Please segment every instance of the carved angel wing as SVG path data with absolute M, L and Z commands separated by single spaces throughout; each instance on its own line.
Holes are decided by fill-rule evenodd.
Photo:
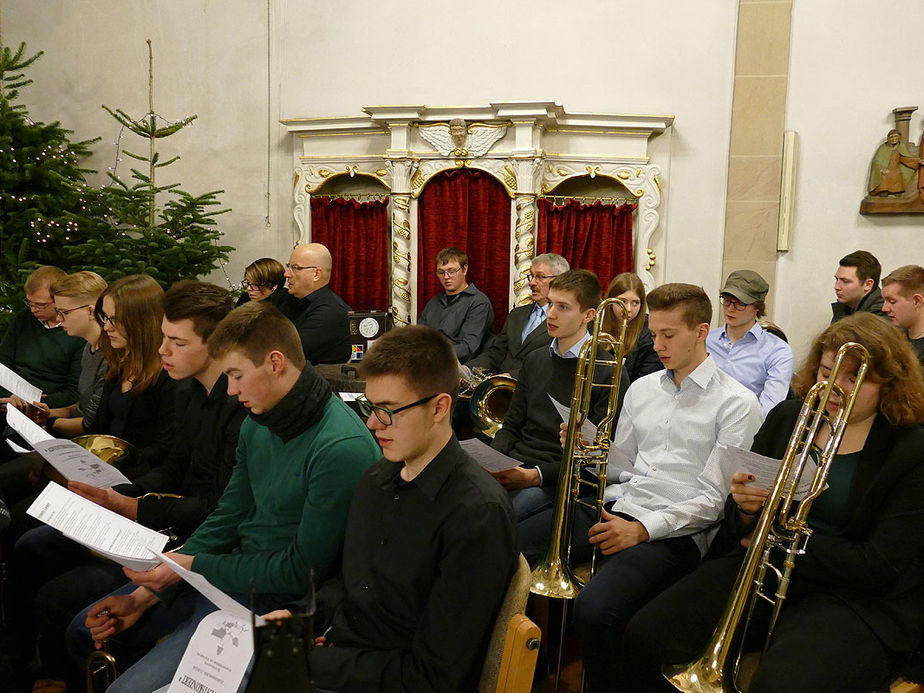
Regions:
M 448 124 L 440 123 L 419 128 L 421 136 L 443 156 L 449 156 L 455 148 Z
M 493 127 L 473 125 L 469 127 L 470 134 L 467 140 L 466 145 L 469 152 L 472 157 L 478 157 L 483 155 L 489 151 L 493 145 L 505 135 L 506 130 L 506 126 L 500 127 Z

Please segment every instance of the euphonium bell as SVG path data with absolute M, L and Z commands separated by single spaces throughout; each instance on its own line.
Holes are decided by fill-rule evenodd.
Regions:
M 475 372 L 470 376 L 461 378 L 460 395 L 463 399 L 469 399 L 469 407 L 475 430 L 489 437 L 493 437 L 502 426 L 504 418 L 512 400 L 513 393 L 516 386 L 516 380 L 510 376 L 504 375 L 486 375 L 480 372 Z

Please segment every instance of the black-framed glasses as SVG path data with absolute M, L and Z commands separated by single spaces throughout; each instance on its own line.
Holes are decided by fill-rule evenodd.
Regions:
M 460 266 L 459 268 L 441 269 L 436 269 L 436 274 L 441 277 L 451 277 L 455 275 L 463 269 Z
M 241 283 L 241 287 L 246 290 L 256 290 L 264 287 L 264 285 L 251 282 L 247 280 L 243 280 Z
M 56 308 L 55 313 L 62 319 L 71 313 L 78 310 L 84 309 L 91 306 L 89 304 L 84 305 L 69 309 L 60 309 Z
M 729 308 L 733 307 L 737 310 L 742 310 L 746 308 L 749 304 L 744 303 L 730 296 L 726 295 L 722 295 L 720 298 L 722 303 L 724 307 Z
M 24 305 L 31 309 L 43 310 L 54 304 L 52 302 L 32 302 L 27 299 L 23 299 Z
M 379 422 L 386 426 L 392 425 L 394 415 L 401 412 L 428 402 L 437 397 L 440 393 L 437 393 L 418 400 L 414 402 L 392 410 L 372 404 L 362 395 L 357 396 L 356 401 L 361 413 L 367 418 L 374 413 Z
M 97 320 L 103 325 L 109 324 L 114 327 L 117 321 L 117 317 L 108 315 L 102 310 L 98 310 L 96 313 Z
M 532 281 L 534 278 L 539 281 L 545 281 L 550 280 L 560 275 L 552 274 L 548 275 L 542 274 L 536 274 L 529 271 L 526 275 L 527 281 Z
M 302 270 L 311 269 L 318 269 L 318 266 L 301 266 L 294 264 L 288 264 L 287 262 L 286 267 L 293 272 L 297 272 Z

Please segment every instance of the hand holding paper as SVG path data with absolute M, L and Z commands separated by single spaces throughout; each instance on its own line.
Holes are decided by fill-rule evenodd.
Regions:
M 162 592 L 176 583 L 180 582 L 181 577 L 169 566 L 162 563 L 150 569 L 141 571 L 128 568 L 123 568 L 123 572 L 129 580 L 139 587 L 144 587 L 157 592 Z M 184 556 L 191 566 L 193 556 Z M 169 554 L 175 558 L 179 558 L 181 554 Z

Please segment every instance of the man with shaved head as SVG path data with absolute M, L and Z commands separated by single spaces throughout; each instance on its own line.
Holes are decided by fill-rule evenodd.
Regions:
M 306 357 L 311 364 L 341 364 L 349 361 L 351 354 L 348 314 L 351 308 L 329 288 L 332 266 L 331 254 L 324 245 L 317 243 L 296 246 L 293 250 L 285 274 L 290 300 L 282 310 L 296 326 Z

